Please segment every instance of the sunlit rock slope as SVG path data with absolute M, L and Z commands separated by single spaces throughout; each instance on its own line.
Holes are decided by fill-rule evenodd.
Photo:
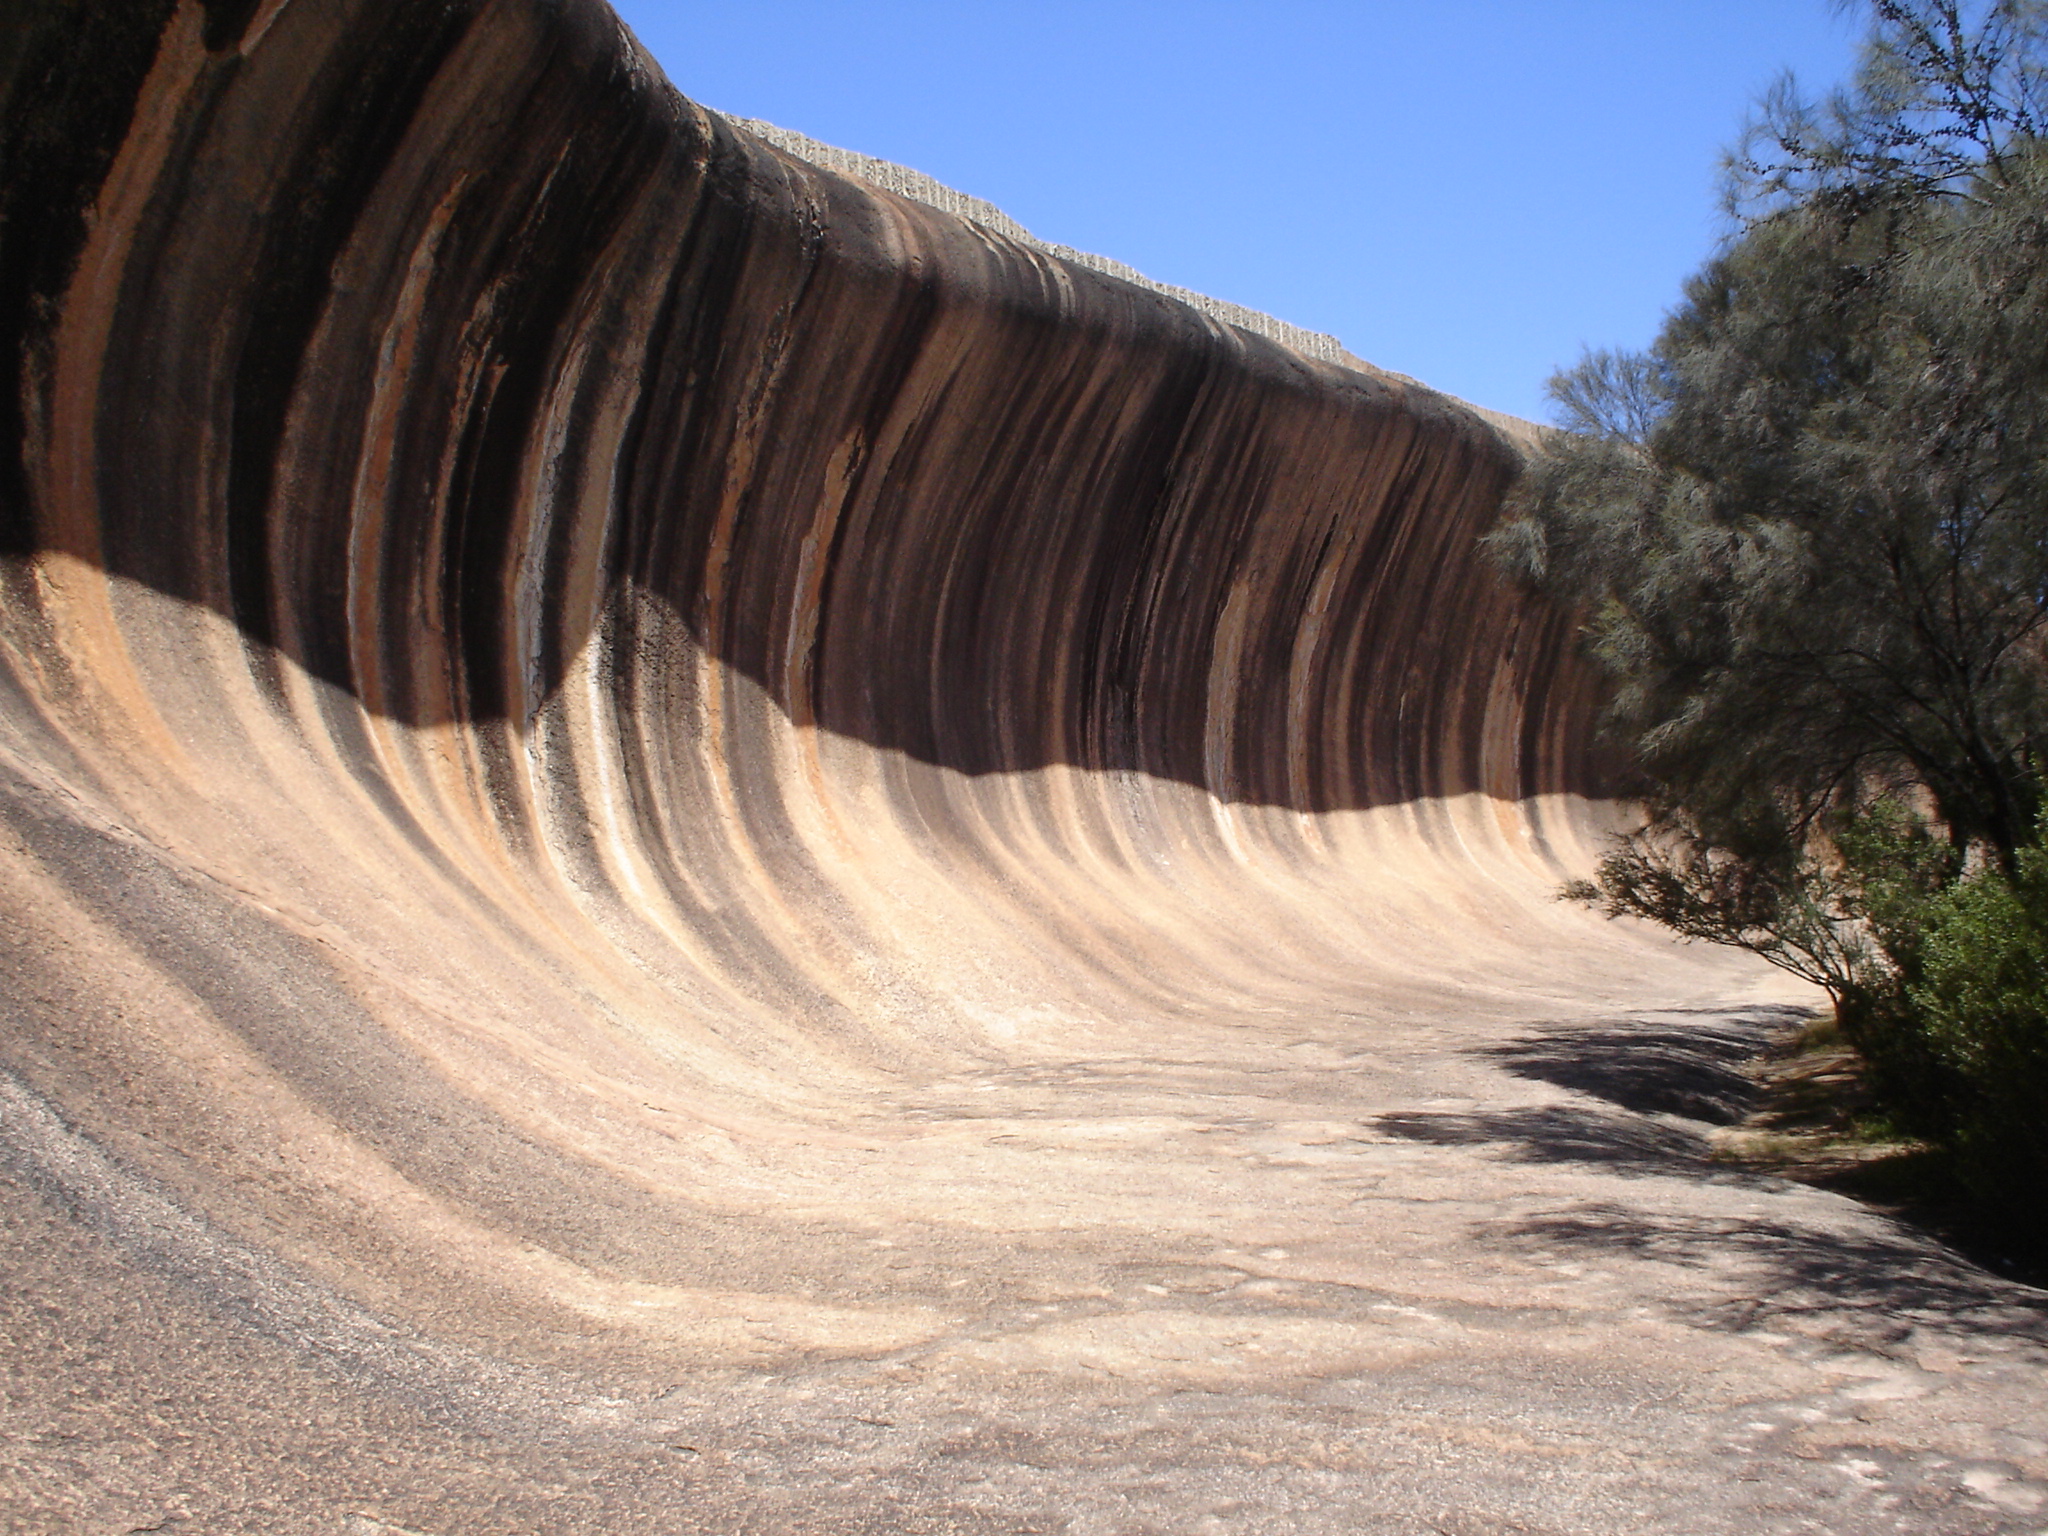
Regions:
M 0 331 L 12 371 L 0 402 L 0 1164 L 6 1167 L 11 1426 L 0 1495 L 22 1529 L 756 1529 L 1020 1529 L 1034 1493 L 834 1495 L 837 1423 L 872 1437 L 908 1417 L 1005 1472 L 1003 1414 L 1146 1392 L 1248 1392 L 1270 1417 L 1314 1382 L 1440 1358 L 1451 1335 L 1395 1326 L 1444 1261 L 1407 1205 L 1372 1213 L 1359 1148 L 1470 1158 L 1372 1129 L 1380 1108 L 1472 1101 L 1474 1042 L 1540 1022 L 1752 996 L 1755 973 L 1607 926 L 1551 899 L 1612 818 L 1566 620 L 1501 586 L 1475 551 L 1518 456 L 1513 435 L 1418 385 L 1320 360 L 977 223 L 815 167 L 683 99 L 591 0 L 135 0 L 107 7 L 34 1 L 0 19 Z M 1303 1311 L 1271 1277 L 1308 1262 L 1351 1300 Z M 1471 1309 L 1507 1302 L 1512 1274 L 1444 1281 Z M 778 1486 L 813 1489 L 776 1516 L 748 1514 Z M 1305 1468 L 1301 1425 L 1267 1436 Z

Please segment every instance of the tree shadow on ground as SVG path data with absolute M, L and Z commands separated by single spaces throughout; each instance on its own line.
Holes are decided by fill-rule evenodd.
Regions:
M 1680 1121 L 1706 1126 L 1736 1124 L 1755 1108 L 1760 1093 L 1749 1067 L 1787 1028 L 1806 1018 L 1806 1009 L 1760 1006 L 1749 1010 L 1668 1010 L 1651 1017 L 1551 1028 L 1534 1037 L 1486 1048 L 1482 1054 L 1501 1063 L 1510 1074 L 1566 1088 L 1607 1104 L 1563 1103 L 1461 1112 L 1409 1111 L 1380 1116 L 1377 1128 L 1402 1139 L 1439 1145 L 1501 1144 L 1513 1160 L 1537 1163 L 1588 1163 L 1631 1174 L 1697 1173 L 1713 1150 L 1705 1135 Z M 1697 1012 L 1700 1022 L 1673 1022 L 1676 1017 Z
M 1548 1030 L 1534 1038 L 1488 1048 L 1484 1054 L 1502 1063 L 1512 1075 L 1572 1089 L 1641 1114 L 1669 1114 L 1713 1125 L 1735 1125 L 1758 1107 L 1760 1094 L 1750 1066 L 1772 1043 L 1809 1016 L 1811 1010 L 1787 1005 L 1739 1010 L 1670 1010 L 1651 1019 L 1610 1021 Z M 1695 1015 L 1697 1022 L 1672 1022 L 1687 1014 Z
M 1821 1332 L 1874 1349 L 1902 1341 L 1922 1326 L 1962 1328 L 2048 1347 L 2048 1293 L 1993 1276 L 1908 1229 L 1874 1232 L 1795 1226 L 1784 1222 L 1651 1213 L 1610 1204 L 1591 1203 L 1495 1228 L 1496 1238 L 1515 1246 L 1617 1253 L 1705 1273 L 1733 1271 L 1742 1277 L 1744 1294 L 1679 1308 L 1698 1325 L 1736 1332 L 1767 1326 L 1814 1322 L 1827 1321 Z
M 1826 1316 L 1881 1342 L 1929 1321 L 2016 1334 L 2048 1346 L 2048 1291 L 2039 1290 L 2040 1266 L 2017 1264 L 2001 1253 L 1997 1235 L 1962 1224 L 1952 1201 L 1919 1205 L 1879 1190 L 1850 1189 L 1844 1180 L 1806 1180 L 1842 1190 L 1898 1224 L 1886 1232 L 1653 1213 L 1594 1203 L 1497 1229 L 1496 1235 L 1526 1246 L 1572 1246 L 1693 1268 L 1746 1271 L 1741 1298 L 1702 1305 L 1697 1321 L 1738 1330 L 1807 1313 Z M 1663 1010 L 1645 1017 L 1557 1027 L 1480 1051 L 1511 1074 L 1583 1094 L 1575 1101 L 1466 1111 L 1409 1111 L 1381 1115 L 1376 1127 L 1405 1140 L 1443 1146 L 1496 1146 L 1507 1161 L 1590 1165 L 1623 1175 L 1664 1175 L 1783 1188 L 1784 1170 L 1716 1161 L 1708 1127 L 1738 1124 L 1763 1104 L 1754 1063 L 1810 1017 L 1810 1009 L 1761 1005 L 1746 1010 Z
M 1697 1169 L 1710 1150 L 1703 1136 L 1666 1122 L 1572 1105 L 1544 1105 L 1469 1112 L 1401 1112 L 1382 1115 L 1374 1122 L 1380 1131 L 1406 1140 L 1444 1146 L 1502 1144 L 1511 1160 L 1532 1163 L 1593 1163 L 1628 1174 L 1656 1174 Z
M 1641 1115 L 1666 1117 L 1652 1124 L 1669 1150 L 1661 1170 L 1656 1166 L 1658 1137 L 1624 1119 L 1608 1130 L 1586 1111 L 1552 1108 L 1546 1120 L 1527 1110 L 1499 1116 L 1495 1139 L 1520 1142 L 1523 1160 L 1555 1161 L 1563 1158 L 1633 1167 L 1637 1172 L 1675 1171 L 1667 1165 L 1682 1154 L 1685 1131 L 1669 1119 L 1777 1130 L 1774 1104 L 1783 1104 L 1782 1080 L 1776 1090 L 1756 1071 L 1767 1052 L 1781 1051 L 1811 1010 L 1777 1005 L 1735 1011 L 1670 1009 L 1644 1018 L 1551 1029 L 1482 1051 L 1514 1075 L 1568 1088 Z M 1866 1143 L 1860 1155 L 1831 1161 L 1824 1155 L 1804 1163 L 1726 1153 L 1718 1165 L 1717 1178 L 1783 1177 L 1842 1193 L 1964 1255 L 1970 1262 L 2033 1286 L 2048 1280 L 2048 1255 L 2029 1247 L 1998 1208 L 1983 1206 L 1951 1169 L 1940 1150 L 1908 1143 L 1874 1156 Z M 1864 1102 L 1853 1077 L 1829 1083 L 1821 1096 L 1846 1135 L 1853 1111 Z M 1577 1139 L 1586 1145 L 1575 1159 L 1573 1138 L 1559 1134 L 1557 1123 L 1575 1112 L 1587 1127 Z M 1712 1149 L 1703 1139 L 1690 1149 L 1690 1156 L 1706 1158 Z

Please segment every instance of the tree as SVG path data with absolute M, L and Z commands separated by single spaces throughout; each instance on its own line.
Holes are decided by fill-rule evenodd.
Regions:
M 2048 0 L 1869 0 L 1869 36 L 1852 86 L 1816 104 L 1787 83 L 1768 96 L 1727 166 L 1736 231 L 1696 276 L 1646 354 L 1593 353 L 1550 383 L 1561 425 L 1520 481 L 1490 544 L 1507 569 L 1584 612 L 1587 645 L 1614 682 L 1606 728 L 1640 767 L 1650 819 L 1571 893 L 1705 939 L 1742 946 L 1825 986 L 1875 1046 L 1873 1019 L 1910 1017 L 1916 905 L 1987 868 L 2011 879 L 2035 828 L 2048 756 L 2048 143 Z

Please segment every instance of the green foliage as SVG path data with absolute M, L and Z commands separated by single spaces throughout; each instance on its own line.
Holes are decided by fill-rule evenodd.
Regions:
M 1841 1028 L 1867 1064 L 1875 1097 L 1897 1129 L 1939 1144 L 1953 1140 L 1963 1100 L 1961 1085 L 1908 993 L 1907 978 L 1917 974 L 1936 904 L 1963 872 L 1964 860 L 1950 844 L 1932 835 L 1925 819 L 1894 800 L 1883 800 L 1854 816 L 1836 818 L 1830 829 L 1836 855 L 1832 877 L 1855 929 L 1865 939 L 1864 963 L 1832 991 Z
M 1841 878 L 1858 889 L 1857 902 L 1884 962 L 1839 994 L 1840 1024 L 1869 1065 L 1873 1089 L 1898 1128 L 1948 1150 L 1952 1171 L 1984 1207 L 1995 1212 L 2009 1233 L 2039 1247 L 2048 1243 L 2048 1061 L 2048 817 L 2006 870 L 1993 863 L 1962 874 L 1911 821 L 1893 814 L 1848 836 L 1856 851 Z
M 1834 201 L 1771 214 L 1695 277 L 1648 360 L 1624 371 L 1597 354 L 1552 385 L 1569 422 L 1650 423 L 1637 440 L 1616 427 L 1556 438 L 1524 479 L 1494 546 L 1513 570 L 1585 608 L 1592 650 L 1617 682 L 1610 722 L 1655 780 L 1706 821 L 1741 815 L 1762 784 L 1800 829 L 1862 783 L 1923 784 L 1959 840 L 1982 838 L 2009 852 L 2031 821 L 2030 787 L 2048 741 L 2048 700 L 2038 685 L 2048 592 L 2048 348 L 2048 155 L 2028 154 L 2002 185 L 1967 203 Z
M 1955 1149 L 1959 1170 L 1980 1196 L 2032 1224 L 2036 1236 L 2048 1235 L 2048 1007 L 2048 839 L 2040 837 L 2019 852 L 2010 874 L 1993 867 L 1953 884 L 1922 908 L 1904 987 L 1912 1015 L 1949 1087 L 1948 1143 Z
M 1766 799 L 1748 808 L 1755 813 L 1745 825 L 1726 815 L 1711 836 L 1683 805 L 1666 805 L 1641 831 L 1620 838 L 1599 866 L 1596 880 L 1572 882 L 1562 893 L 1568 898 L 1600 906 L 1611 916 L 1632 915 L 1666 926 L 1688 938 L 1743 948 L 1839 997 L 1886 971 L 1861 919 L 1858 888 L 1788 834 L 1773 804 Z
M 2048 152 L 2031 134 L 2043 70 L 2040 3 L 1989 6 L 1985 34 L 1958 33 L 1947 55 L 1933 45 L 1963 24 L 1954 4 L 1882 4 L 1858 92 L 1815 110 L 1780 97 L 1764 119 L 1777 157 L 1763 160 L 1755 140 L 1736 165 L 1736 201 L 1755 216 L 1695 278 L 1648 354 L 1593 353 L 1550 384 L 1564 426 L 1521 483 L 1492 546 L 1508 568 L 1585 610 L 1590 647 L 1617 682 L 1609 723 L 1659 785 L 1715 838 L 1722 820 L 1755 819 L 1745 802 L 1772 797 L 1797 833 L 1867 784 L 1923 786 L 1958 843 L 1987 839 L 2003 858 L 2026 836 L 2048 733 L 2048 696 L 2040 686 L 2048 595 L 2048 304 Z M 1910 91 L 1900 71 L 1926 73 Z
M 1831 192 L 1881 186 L 1920 196 L 1954 194 L 1980 179 L 1987 164 L 1996 170 L 2014 147 L 2040 139 L 2048 122 L 2048 97 L 2040 62 L 2047 48 L 2048 11 L 2036 0 L 2004 0 L 1968 5 L 1952 0 L 1870 0 L 1866 7 L 1873 24 L 1853 86 L 1817 102 L 1804 100 L 1789 76 L 1768 94 L 1729 160 L 1730 209 L 1746 214 L 1806 202 Z
M 1489 544 L 1503 567 L 1582 612 L 1586 645 L 1613 683 L 1605 727 L 1644 773 L 1651 817 L 1569 895 L 1709 941 L 1743 947 L 1826 988 L 1897 1120 L 1958 1153 L 1983 1191 L 2040 1186 L 2048 1165 L 2030 1115 L 2048 1105 L 2048 859 L 2034 835 L 2048 757 L 2048 220 L 2048 0 L 1867 0 L 1871 31 L 1853 88 L 1809 104 L 1787 84 L 1769 98 L 1730 163 L 1729 202 L 1742 227 L 1692 280 L 1648 353 L 1593 352 L 1550 384 L 1561 427 L 1526 472 Z

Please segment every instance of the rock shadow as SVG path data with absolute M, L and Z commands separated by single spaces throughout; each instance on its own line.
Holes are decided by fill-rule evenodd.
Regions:
M 18 70 L 0 70 L 0 359 L 0 609 L 33 650 L 42 556 L 57 553 L 231 620 L 259 685 L 286 698 L 280 657 L 388 719 L 490 735 L 486 761 L 513 757 L 586 664 L 658 767 L 701 734 L 697 658 L 756 685 L 788 719 L 969 776 L 1067 766 L 1185 782 L 1230 801 L 1320 812 L 1460 795 L 1611 794 L 1619 780 L 1589 739 L 1596 682 L 1574 656 L 1571 617 L 1508 589 L 1477 552 L 1520 451 L 1460 404 L 1394 380 L 1320 365 L 1172 300 L 796 160 L 674 94 L 599 3 L 369 5 L 338 29 L 315 7 L 285 7 L 241 53 L 236 20 L 209 31 L 221 57 L 184 96 L 146 100 L 174 6 L 32 9 Z M 177 148 L 154 185 L 113 176 L 141 120 Z M 57 383 L 91 378 L 89 402 Z

